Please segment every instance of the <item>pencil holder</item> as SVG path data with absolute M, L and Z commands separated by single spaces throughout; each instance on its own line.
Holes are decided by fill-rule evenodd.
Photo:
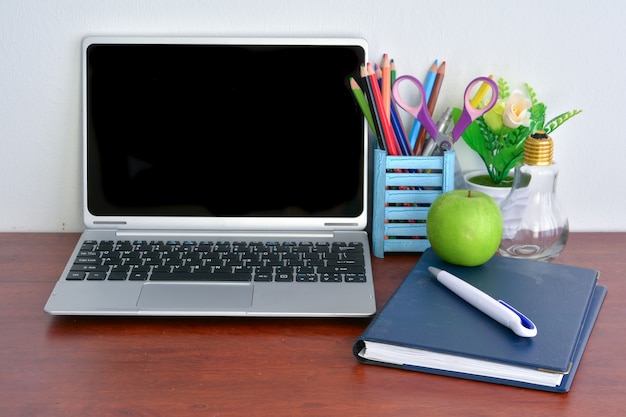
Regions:
M 431 204 L 440 194 L 454 189 L 454 174 L 455 154 L 453 150 L 445 152 L 443 156 L 422 157 L 418 156 L 388 156 L 384 150 L 376 149 L 374 153 L 373 213 L 372 224 L 372 247 L 374 256 L 382 258 L 385 252 L 422 252 L 431 246 L 426 233 L 426 218 Z

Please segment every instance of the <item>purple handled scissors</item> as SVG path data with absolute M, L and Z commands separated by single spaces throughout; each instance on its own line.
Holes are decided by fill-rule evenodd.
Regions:
M 461 136 L 470 123 L 491 109 L 496 104 L 498 96 L 498 90 L 497 85 L 490 77 L 478 77 L 471 81 L 466 88 L 464 98 L 464 104 L 461 116 L 451 132 L 451 137 L 439 131 L 427 108 L 427 104 L 424 103 L 425 91 L 421 82 L 415 77 L 409 75 L 405 75 L 397 78 L 392 87 L 392 94 L 393 98 L 398 105 L 421 123 L 430 135 L 439 145 L 442 150 L 449 150 L 452 146 Z M 469 96 L 476 84 L 486 82 L 491 90 L 491 95 L 490 100 L 485 107 L 479 108 L 474 108 L 471 104 L 471 100 Z M 419 98 L 419 103 L 415 106 L 408 105 L 402 98 L 399 90 L 400 84 L 404 81 L 409 81 L 418 88 Z

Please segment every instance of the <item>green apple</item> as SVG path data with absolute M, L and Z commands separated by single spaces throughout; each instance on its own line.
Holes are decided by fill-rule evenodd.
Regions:
M 496 252 L 502 239 L 503 227 L 503 220 L 501 210 L 493 198 L 483 192 L 472 190 L 454 190 L 442 194 L 435 199 L 430 208 L 427 217 L 427 236 L 434 251 L 440 258 L 447 262 L 458 265 L 471 267 L 481 265 L 490 259 Z

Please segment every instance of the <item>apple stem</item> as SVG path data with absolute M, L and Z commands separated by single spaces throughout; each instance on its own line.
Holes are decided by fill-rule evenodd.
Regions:
M 468 198 L 471 198 L 472 196 L 472 191 L 470 190 L 468 190 Z

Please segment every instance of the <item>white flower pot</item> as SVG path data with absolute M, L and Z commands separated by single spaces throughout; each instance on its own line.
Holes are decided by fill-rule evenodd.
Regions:
M 484 170 L 477 170 L 465 173 L 463 177 L 464 177 L 466 189 L 480 191 L 491 196 L 496 202 L 499 205 L 508 195 L 510 193 L 511 187 L 502 187 L 481 185 L 473 183 L 469 179 L 479 175 L 487 175 L 487 172 Z

